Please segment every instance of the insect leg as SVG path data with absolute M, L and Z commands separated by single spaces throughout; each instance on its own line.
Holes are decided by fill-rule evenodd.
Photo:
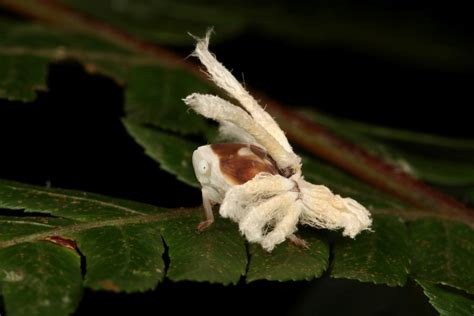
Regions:
M 272 251 L 275 246 L 276 245 L 283 242 L 288 236 L 292 234 L 297 230 L 297 226 L 302 210 L 302 204 L 298 201 L 293 201 L 293 203 L 289 204 L 285 210 L 285 213 L 282 219 L 275 225 L 274 229 L 265 236 L 261 242 L 263 248 L 268 251 Z
M 291 180 L 279 175 L 272 175 L 265 173 L 259 173 L 257 176 L 243 184 L 230 188 L 227 192 L 224 200 L 220 207 L 219 213 L 220 211 L 221 216 L 230 218 L 238 222 L 248 211 L 254 204 L 259 203 L 269 197 L 273 196 L 293 190 L 296 184 Z
M 202 193 L 203 205 L 205 213 L 205 220 L 200 223 L 197 227 L 197 230 L 201 232 L 203 231 L 211 225 L 214 221 L 214 217 L 212 209 L 212 205 L 211 201 L 208 196 L 206 189 L 202 189 Z
M 310 247 L 308 243 L 304 240 L 298 237 L 294 234 L 291 234 L 287 236 L 287 239 L 294 244 L 294 245 L 303 249 L 309 249 Z
M 273 197 L 250 209 L 247 214 L 240 222 L 239 227 L 241 231 L 247 238 L 251 242 L 260 242 L 264 235 L 265 226 L 271 224 L 274 219 L 278 217 L 278 212 L 284 210 L 294 203 L 297 196 L 297 192 L 287 192 Z

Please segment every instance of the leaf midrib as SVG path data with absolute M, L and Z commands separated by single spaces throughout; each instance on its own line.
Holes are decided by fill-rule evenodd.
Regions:
M 102 61 L 109 62 L 111 61 L 119 64 L 136 65 L 155 65 L 164 66 L 164 64 L 158 60 L 147 57 L 134 54 L 133 55 L 129 55 L 121 53 L 112 52 L 92 51 L 91 50 L 85 51 L 77 49 L 66 48 L 62 47 L 58 44 L 56 48 L 42 49 L 26 47 L 27 46 L 6 46 L 0 45 L 0 54 L 11 56 L 31 56 L 48 58 L 53 60 L 69 58 L 85 59 L 93 61 Z
M 74 201 L 80 201 L 94 203 L 104 207 L 109 207 L 121 210 L 127 213 L 143 215 L 147 214 L 128 207 L 126 207 L 112 203 L 98 200 L 93 198 L 76 196 L 71 194 L 67 194 L 59 193 L 51 191 L 45 191 L 37 189 L 29 188 L 23 188 L 15 186 L 9 185 L 4 186 L 14 190 L 21 191 L 25 191 L 29 193 L 33 193 L 46 195 L 50 197 L 55 197 L 64 199 L 68 199 Z
M 110 226 L 115 227 L 133 224 L 143 224 L 153 222 L 157 222 L 179 218 L 190 216 L 197 213 L 200 208 L 181 208 L 179 209 L 171 209 L 160 214 L 144 215 L 131 216 L 105 220 L 98 220 L 82 223 L 77 223 L 61 227 L 59 227 L 49 230 L 10 239 L 10 240 L 0 242 L 0 249 L 1 249 L 17 245 L 22 243 L 31 242 L 42 240 L 49 236 L 62 236 L 89 230 L 91 229 Z

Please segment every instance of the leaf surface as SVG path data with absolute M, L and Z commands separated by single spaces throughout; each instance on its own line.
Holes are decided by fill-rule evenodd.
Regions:
M 234 38 L 249 30 L 286 43 L 302 42 L 309 46 L 322 46 L 331 43 L 364 52 L 376 53 L 386 58 L 411 60 L 434 67 L 460 68 L 473 66 L 469 48 L 462 45 L 462 38 L 454 32 L 446 36 L 449 40 L 437 40 L 437 27 L 422 15 L 409 19 L 393 10 L 387 12 L 386 7 L 373 5 L 373 14 L 368 15 L 358 6 L 347 5 L 342 6 L 331 3 L 320 4 L 315 12 L 314 7 L 304 3 L 292 6 L 292 14 L 288 15 L 288 2 L 273 2 L 269 6 L 267 2 L 253 3 L 251 11 L 239 1 L 162 1 L 158 2 L 150 0 L 126 2 L 103 1 L 99 4 L 92 0 L 63 0 L 66 4 L 79 11 L 107 22 L 140 38 L 166 45 L 189 45 L 194 42 L 187 32 L 197 35 L 203 34 L 206 29 L 212 26 L 216 29 L 215 41 L 222 41 Z M 26 0 L 26 5 L 34 5 L 36 1 Z M 422 32 L 415 22 L 424 24 Z M 378 37 L 373 34 L 374 28 L 378 31 Z M 302 29 L 312 31 L 301 33 Z M 376 18 L 383 15 L 384 19 Z M 310 16 L 307 11 L 312 11 Z
M 329 246 L 326 240 L 305 228 L 302 232 L 296 234 L 308 244 L 309 249 L 305 249 L 290 242 L 287 242 L 275 248 L 271 254 L 263 250 L 260 246 L 254 245 L 250 245 L 250 259 L 246 281 L 250 282 L 258 280 L 286 281 L 309 280 L 320 277 L 327 268 L 329 257 Z
M 311 116 L 315 121 L 347 139 L 378 155 L 396 167 L 411 174 L 420 179 L 438 186 L 442 186 L 445 190 L 454 192 L 469 201 L 470 196 L 474 182 L 474 141 L 466 139 L 458 139 L 383 127 L 335 118 L 330 116 L 305 111 L 304 113 Z
M 435 309 L 443 316 L 471 316 L 474 312 L 474 300 L 468 298 L 464 296 L 449 290 L 441 287 L 435 284 L 425 281 L 417 280 L 417 283 L 422 287 L 424 292 Z
M 171 280 L 178 281 L 190 280 L 191 281 L 207 281 L 212 283 L 231 284 L 236 284 L 245 273 L 247 262 L 247 254 L 244 240 L 239 234 L 236 226 L 227 220 L 219 219 L 210 227 L 205 231 L 201 233 L 196 232 L 196 226 L 200 219 L 195 217 L 191 219 L 182 219 L 168 223 L 162 227 L 162 232 L 169 249 L 169 253 L 170 261 L 176 263 L 171 265 L 167 275 Z
M 363 232 L 353 240 L 349 238 L 339 238 L 335 244 L 333 250 L 334 256 L 331 274 L 333 277 L 342 278 L 354 279 L 365 282 L 372 282 L 378 284 L 386 284 L 390 286 L 402 286 L 406 283 L 409 264 L 409 253 L 407 253 L 408 244 L 406 228 L 402 221 L 396 218 L 384 216 L 375 216 L 373 226 L 373 232 Z
M 72 313 L 78 305 L 81 297 L 82 289 L 82 280 L 80 266 L 80 255 L 73 250 L 61 247 L 46 241 L 39 241 L 32 243 L 27 243 L 7 248 L 0 249 L 0 283 L 8 315 L 66 315 Z
M 411 270 L 415 277 L 420 279 L 443 284 L 463 290 L 474 295 L 474 275 L 472 272 L 472 262 L 474 262 L 474 233 L 472 229 L 463 224 L 446 221 L 432 220 L 427 220 L 418 221 L 411 223 L 409 227 L 411 236 L 412 262 L 412 266 Z
M 168 277 L 174 280 L 185 280 L 208 281 L 226 284 L 236 283 L 245 272 L 247 257 L 244 241 L 230 222 L 219 220 L 208 232 L 197 234 L 196 227 L 200 220 L 202 209 L 163 209 L 144 204 L 75 191 L 40 188 L 8 181 L 0 181 L 0 207 L 16 210 L 18 216 L 0 214 L 0 269 L 5 275 L 0 281 L 7 309 L 14 315 L 41 315 L 45 314 L 64 315 L 71 313 L 78 304 L 83 285 L 95 289 L 131 292 L 150 290 L 163 280 L 166 268 L 163 258 L 165 250 L 164 242 L 169 248 L 170 263 L 168 269 Z M 85 280 L 81 278 L 80 254 L 84 256 Z M 42 274 L 38 271 L 50 271 L 52 275 Z M 12 279 L 19 279 L 18 283 L 11 283 Z M 17 266 L 17 261 L 22 261 L 23 265 Z M 32 294 L 19 296 L 20 292 Z

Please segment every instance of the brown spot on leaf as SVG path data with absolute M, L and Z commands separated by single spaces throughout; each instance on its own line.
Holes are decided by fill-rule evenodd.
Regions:
M 97 66 L 95 64 L 91 63 L 86 63 L 84 67 L 87 73 L 92 74 L 96 74 L 97 72 Z
M 231 184 L 240 185 L 254 178 L 259 172 L 266 172 L 272 174 L 278 174 L 278 170 L 274 162 L 263 149 L 253 145 L 229 143 L 227 144 L 214 144 L 210 146 L 215 154 L 216 153 L 219 158 L 220 164 L 220 169 L 222 173 Z M 242 149 L 246 148 L 249 148 L 248 153 L 242 155 Z
M 113 281 L 109 280 L 104 280 L 97 283 L 104 289 L 110 291 L 116 292 L 120 292 L 120 287 L 116 285 Z
M 49 241 L 60 246 L 70 249 L 75 250 L 77 250 L 77 245 L 75 241 L 71 239 L 65 237 L 57 236 L 47 236 L 49 237 L 45 237 L 44 240 Z

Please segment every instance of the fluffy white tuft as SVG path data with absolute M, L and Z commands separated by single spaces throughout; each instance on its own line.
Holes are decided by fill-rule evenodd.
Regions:
M 281 175 L 275 175 L 260 173 L 252 179 L 243 184 L 230 186 L 225 193 L 219 211 L 221 216 L 229 218 L 238 223 L 241 233 L 251 242 L 259 243 L 268 251 L 272 251 L 275 246 L 287 239 L 294 240 L 300 244 L 307 245 L 293 235 L 299 223 L 314 227 L 335 230 L 342 229 L 343 235 L 353 238 L 363 230 L 369 230 L 372 223 L 371 215 L 366 208 L 351 198 L 343 198 L 333 193 L 325 186 L 312 184 L 304 180 L 301 173 L 301 159 L 293 151 L 284 133 L 273 119 L 225 67 L 208 51 L 210 30 L 203 39 L 199 39 L 193 54 L 199 58 L 213 82 L 241 104 L 241 108 L 217 96 L 194 93 L 185 98 L 184 102 L 199 114 L 219 122 L 222 137 L 233 139 L 243 143 L 258 145 L 266 150 L 280 170 Z M 202 182 L 204 192 L 206 186 L 214 188 L 225 180 L 209 178 L 210 184 L 207 180 Z M 212 210 L 207 200 L 207 220 L 202 227 L 207 227 L 212 220 Z

